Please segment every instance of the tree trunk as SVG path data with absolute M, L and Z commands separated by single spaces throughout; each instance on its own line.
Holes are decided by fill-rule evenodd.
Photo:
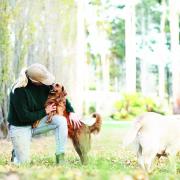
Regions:
M 0 7 L 1 11 L 0 16 L 1 21 L 0 24 L 0 131 L 2 136 L 5 137 L 7 136 L 7 123 L 8 99 L 7 91 L 10 83 L 11 81 L 11 68 L 10 70 L 11 64 L 11 55 L 10 36 L 9 26 L 10 22 L 9 19 L 11 11 L 9 8 L 9 3 L 6 1 L 1 1 L 0 3 Z
M 136 56 L 135 52 L 136 44 L 135 37 L 136 33 L 135 26 L 135 5 L 134 3 L 129 1 L 129 3 L 127 3 L 127 14 L 125 21 L 125 50 L 126 68 L 126 92 L 136 92 Z
M 7 117 L 7 111 L 8 107 L 6 106 L 8 106 L 7 102 L 8 100 L 4 98 L 1 104 L 0 111 L 1 116 L 0 129 L 0 138 L 6 138 L 8 134 L 8 130 Z
M 85 28 L 84 19 L 84 6 L 85 8 L 84 0 L 78 0 L 77 3 L 77 47 L 76 52 L 77 50 L 76 63 L 76 73 L 75 71 L 76 80 L 75 78 L 76 84 L 74 88 L 75 92 L 75 97 L 74 95 L 76 110 L 79 114 L 82 114 L 83 110 L 84 91 L 84 75 L 87 73 L 84 71 L 85 65 L 85 31 L 84 26 Z
M 171 40 L 171 51 L 172 69 L 172 82 L 173 100 L 173 113 L 176 114 L 180 114 L 180 67 L 180 62 L 179 53 L 180 49 L 179 44 L 179 19 L 178 10 L 177 12 L 178 5 L 176 0 L 171 0 L 170 2 L 169 0 L 170 6 L 170 22 Z
M 102 72 L 102 86 L 103 84 L 102 91 L 103 94 L 102 95 L 101 105 L 101 109 L 99 109 L 99 111 L 103 111 L 104 112 L 103 115 L 106 116 L 108 115 L 109 111 L 109 104 L 107 102 L 107 96 L 109 92 L 110 79 L 109 74 L 109 66 L 108 51 L 108 47 L 105 45 L 107 44 L 106 39 L 107 39 L 105 30 L 103 29 L 102 28 L 99 32 L 99 38 L 100 36 L 99 42 L 100 40 L 99 44 L 103 43 L 103 46 L 101 46 L 100 51 L 101 60 Z
M 167 50 L 165 44 L 166 39 L 165 34 L 165 30 L 164 32 L 165 28 L 166 14 L 166 5 L 165 0 L 162 0 L 162 5 L 161 3 L 162 11 L 161 19 L 160 30 L 161 40 L 159 49 L 159 53 L 158 53 L 161 58 L 159 65 L 159 96 L 161 100 L 164 100 L 165 96 L 165 57 L 166 59 L 165 55 Z

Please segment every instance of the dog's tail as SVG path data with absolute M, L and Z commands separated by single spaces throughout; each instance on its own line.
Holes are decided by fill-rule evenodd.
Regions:
M 134 120 L 134 121 L 132 126 L 125 136 L 125 138 L 123 140 L 123 147 L 126 147 L 134 142 L 135 142 L 136 138 L 138 134 L 138 132 L 139 132 L 143 125 L 142 120 L 143 122 L 144 116 L 142 115 L 138 117 Z
M 97 118 L 96 119 L 95 123 L 91 126 L 89 128 L 91 133 L 99 133 L 99 132 L 101 128 L 102 123 L 102 119 L 100 115 L 101 114 L 96 113 L 93 113 L 92 116 L 93 118 Z

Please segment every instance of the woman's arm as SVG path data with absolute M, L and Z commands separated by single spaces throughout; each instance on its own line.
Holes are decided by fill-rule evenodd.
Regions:
M 82 125 L 81 124 L 79 116 L 74 112 L 73 106 L 72 108 L 71 104 L 67 98 L 66 100 L 66 111 L 69 112 L 69 116 L 70 122 L 74 127 L 74 128 L 78 128 Z

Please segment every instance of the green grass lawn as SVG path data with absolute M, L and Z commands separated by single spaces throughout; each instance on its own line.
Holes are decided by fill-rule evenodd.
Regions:
M 33 139 L 31 148 L 32 154 L 32 159 L 31 163 L 18 167 L 10 164 L 9 159 L 10 159 L 11 143 L 10 141 L 4 140 L 0 141 L 0 179 L 7 179 L 16 180 L 21 179 L 25 180 L 40 179 L 81 180 L 87 179 L 88 180 L 92 179 L 95 180 L 102 180 L 137 179 L 141 180 L 146 179 L 158 180 L 171 179 L 180 179 L 180 173 L 178 169 L 177 175 L 173 174 L 168 171 L 168 161 L 166 158 L 162 158 L 158 166 L 155 160 L 154 165 L 155 169 L 152 174 L 148 176 L 139 168 L 137 163 L 136 158 L 132 150 L 122 148 L 122 139 L 129 125 L 126 123 L 114 124 L 104 123 L 101 133 L 97 135 L 92 135 L 92 149 L 89 153 L 89 164 L 82 166 L 78 157 L 70 141 L 68 143 L 66 155 L 67 163 L 63 166 L 55 166 L 54 148 L 55 150 L 54 138 L 51 134 L 47 136 L 38 137 Z M 177 165 L 180 170 L 180 156 L 177 156 Z

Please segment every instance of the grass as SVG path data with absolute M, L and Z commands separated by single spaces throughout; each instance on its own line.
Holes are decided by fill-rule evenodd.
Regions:
M 157 166 L 157 162 L 154 163 L 155 169 L 152 174 L 148 176 L 148 175 L 141 170 L 138 166 L 134 153 L 129 149 L 123 149 L 121 145 L 122 141 L 122 138 L 128 127 L 128 123 L 117 123 L 113 124 L 107 123 L 103 125 L 102 132 L 101 130 L 100 134 L 92 137 L 92 149 L 89 154 L 89 164 L 82 166 L 78 157 L 70 141 L 69 140 L 66 155 L 67 164 L 63 166 L 55 166 L 54 152 L 55 144 L 53 135 L 46 136 L 34 138 L 32 141 L 32 160 L 30 164 L 26 164 L 22 166 L 14 166 L 9 162 L 11 149 L 12 149 L 10 141 L 4 140 L 0 141 L 0 179 L 25 180 L 37 179 L 38 180 L 49 179 L 56 180 L 92 180 L 101 180 L 137 179 L 141 180 L 146 179 L 158 180 L 171 179 L 180 179 L 180 156 L 177 156 L 177 161 L 178 171 L 176 175 L 171 173 L 168 170 L 168 160 L 163 157 Z

